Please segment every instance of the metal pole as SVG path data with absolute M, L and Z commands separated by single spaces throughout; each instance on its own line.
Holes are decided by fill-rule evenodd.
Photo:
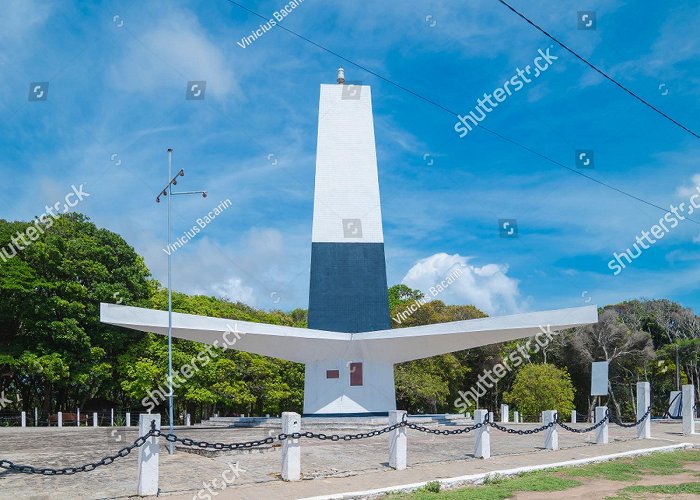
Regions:
M 173 388 L 172 365 L 172 270 L 171 266 L 172 262 L 171 250 L 168 254 L 168 352 L 168 370 L 169 392 L 169 430 L 170 434 L 174 434 L 173 417 L 174 417 L 173 404 Z M 168 191 L 168 214 L 167 247 L 170 251 L 171 239 L 171 212 L 172 184 L 169 184 Z M 168 148 L 168 181 L 172 180 L 172 148 Z M 171 440 L 169 443 L 169 453 L 171 456 L 174 452 L 174 444 Z

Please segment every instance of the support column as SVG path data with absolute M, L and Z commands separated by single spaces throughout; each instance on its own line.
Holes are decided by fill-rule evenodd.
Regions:
M 636 386 L 637 396 L 637 420 L 641 419 L 644 414 L 645 414 L 651 403 L 650 382 L 638 382 Z M 649 414 L 646 419 L 637 425 L 637 438 L 642 439 L 649 439 L 651 436 L 651 414 Z
M 571 413 L 571 423 L 576 423 L 577 421 L 577 417 L 576 410 L 573 410 Z
M 63 426 L 63 417 L 62 412 L 58 411 L 60 412 L 57 412 L 57 427 L 59 427 L 59 428 Z
M 98 427 L 98 416 L 97 412 L 93 412 L 93 427 Z
M 688 435 L 695 433 L 695 394 L 694 385 L 682 385 L 682 400 L 683 434 Z
M 509 406 L 506 404 L 501 404 L 501 422 L 504 423 L 508 423 L 509 421 Z
M 34 427 L 37 427 L 38 425 L 38 408 L 35 407 L 34 410 Z
M 21 427 L 24 428 L 26 427 L 26 413 L 27 412 L 23 411 L 21 413 Z
M 77 427 L 80 427 L 80 409 L 78 408 L 77 407 L 76 412 Z
M 191 426 L 191 415 L 188 413 L 186 413 L 185 416 L 185 426 Z
M 550 450 L 558 450 L 558 435 L 556 422 L 554 425 L 545 431 L 544 448 Z M 556 414 L 557 414 L 556 410 L 547 410 L 542 412 L 542 418 L 543 424 L 548 424 L 555 421 Z
M 390 455 L 389 462 L 389 466 L 397 470 L 402 470 L 406 469 L 407 463 L 407 432 L 405 426 L 390 431 L 389 438 L 389 451 Z M 402 422 L 407 412 L 403 410 L 389 410 L 389 427 Z
M 300 446 L 299 439 L 294 439 L 289 437 L 283 441 L 282 448 L 282 479 L 288 481 L 297 481 L 301 479 L 300 466 Z M 290 412 L 282 412 L 282 433 L 289 435 L 296 432 L 300 432 L 301 428 L 301 417 L 298 413 Z
M 488 410 L 475 410 L 475 414 L 474 419 L 475 423 L 481 423 L 485 425 L 475 430 L 476 433 L 475 438 L 475 450 L 474 452 L 475 458 L 482 458 L 487 459 L 491 457 L 490 448 L 490 426 L 484 423 L 488 414 Z
M 514 423 L 518 423 L 520 422 L 520 418 L 519 413 L 518 411 L 514 411 Z
M 609 421 L 606 419 L 602 425 L 596 429 L 596 444 L 608 444 L 608 425 Z M 595 422 L 597 423 L 606 418 L 607 411 L 609 409 L 605 406 L 595 407 Z
M 126 412 L 125 417 L 125 426 L 127 427 L 131 427 L 131 414 L 130 412 Z
M 153 436 L 148 439 L 144 445 L 139 448 L 138 463 L 138 477 L 137 494 L 140 496 L 154 496 L 159 494 L 159 453 L 160 449 L 159 438 Z M 155 420 L 155 428 L 160 431 L 161 419 L 160 414 L 139 414 L 139 437 L 146 435 L 151 429 L 151 423 Z

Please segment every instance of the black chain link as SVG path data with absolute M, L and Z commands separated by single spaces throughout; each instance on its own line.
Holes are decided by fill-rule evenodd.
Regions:
M 651 404 L 642 417 L 636 421 L 632 423 L 628 424 L 622 422 L 615 417 L 610 416 L 609 418 L 611 422 L 617 425 L 625 428 L 629 428 L 634 427 L 638 425 L 648 418 L 651 412 Z
M 595 430 L 604 424 L 610 417 L 610 413 L 606 410 L 605 417 L 598 422 L 592 426 L 586 428 L 580 429 L 574 428 L 567 425 L 557 419 L 557 422 L 559 426 L 568 431 L 575 433 L 586 433 Z
M 488 419 L 485 423 L 498 430 L 504 432 L 511 434 L 525 435 L 529 435 L 541 432 L 548 429 L 552 428 L 557 422 L 557 418 L 555 414 L 555 419 L 551 422 L 542 426 L 532 429 L 517 429 L 509 428 L 500 425 L 494 422 L 488 422 Z
M 27 465 L 15 464 L 8 460 L 0 460 L 0 468 L 26 474 L 38 474 L 50 476 L 61 475 L 70 475 L 81 472 L 89 472 L 101 466 L 110 464 L 119 458 L 123 458 L 130 454 L 133 449 L 143 446 L 147 441 L 151 437 L 160 435 L 160 431 L 155 430 L 155 421 L 153 421 L 149 432 L 135 440 L 132 445 L 127 446 L 119 450 L 116 454 L 105 457 L 97 462 L 91 463 L 76 467 L 68 467 L 56 469 L 52 468 L 40 468 Z

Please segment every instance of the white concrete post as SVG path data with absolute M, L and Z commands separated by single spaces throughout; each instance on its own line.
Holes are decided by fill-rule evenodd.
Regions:
M 470 412 L 466 412 L 465 414 L 465 418 L 467 419 L 471 419 L 471 414 Z
M 25 428 L 26 426 L 26 413 L 27 412 L 23 411 L 21 413 L 21 427 Z
M 606 420 L 601 426 L 596 429 L 596 444 L 608 444 L 608 420 Z M 605 406 L 595 407 L 595 423 L 597 423 L 604 419 L 605 419 L 608 408 Z
M 577 421 L 577 417 L 576 410 L 572 410 L 571 415 L 571 423 L 576 423 Z
M 488 412 L 488 416 L 489 422 L 494 422 L 494 416 L 493 412 Z
M 130 412 L 126 412 L 125 417 L 125 426 L 127 427 L 131 427 L 131 414 Z
M 111 410 L 110 425 L 112 427 L 114 427 L 114 409 L 112 408 Z
M 97 412 L 93 412 L 93 427 L 98 427 L 98 416 Z
M 682 400 L 683 434 L 688 435 L 695 433 L 695 396 L 694 385 L 682 385 Z
M 637 396 L 637 420 L 641 419 L 644 414 L 645 414 L 651 403 L 650 382 L 638 382 L 636 386 Z M 637 438 L 642 439 L 649 439 L 651 436 L 651 414 L 649 414 L 645 420 L 637 425 Z
M 504 423 L 508 423 L 509 421 L 509 406 L 506 404 L 501 404 L 501 422 Z
M 77 408 L 77 413 L 76 411 L 77 419 L 77 426 L 80 427 L 80 410 L 81 409 Z
M 60 412 L 57 412 L 57 426 L 62 428 L 63 424 L 62 412 L 58 411 Z
M 300 454 L 300 440 L 289 437 L 283 441 L 282 448 L 282 479 L 288 481 L 297 481 L 301 479 Z M 290 412 L 282 412 L 282 433 L 288 435 L 296 432 L 300 432 L 301 426 L 301 417 L 298 413 Z
M 475 430 L 476 434 L 475 439 L 475 449 L 474 454 L 475 458 L 482 458 L 487 459 L 491 457 L 490 448 L 490 426 L 485 424 L 483 426 Z M 487 410 L 475 410 L 474 423 L 484 423 L 488 414 Z
M 406 469 L 407 463 L 407 428 L 404 426 L 393 430 L 389 434 L 389 451 L 390 455 L 389 462 L 389 466 L 397 470 L 402 470 Z M 389 413 L 389 426 L 400 423 L 404 418 L 407 412 L 403 410 L 391 410 Z
M 545 449 L 552 450 L 558 450 L 558 435 L 556 422 L 554 425 L 545 431 L 544 441 L 544 445 Z M 556 410 L 547 410 L 542 412 L 542 420 L 544 424 L 548 424 L 555 421 L 555 417 L 557 413 Z
M 35 407 L 34 410 L 34 427 L 37 427 L 38 425 L 38 408 Z
M 138 477 L 137 494 L 140 496 L 154 496 L 159 494 L 159 456 L 160 446 L 158 437 L 153 436 L 148 439 L 144 445 L 139 448 L 138 463 Z M 146 435 L 151 429 L 151 423 L 155 420 L 155 428 L 160 431 L 161 418 L 160 414 L 139 414 L 139 437 Z
M 185 425 L 187 426 L 191 426 L 191 415 L 188 413 L 186 413 L 185 416 Z
M 513 419 L 514 423 L 518 423 L 520 422 L 520 418 L 519 413 L 518 411 L 514 411 L 514 417 Z

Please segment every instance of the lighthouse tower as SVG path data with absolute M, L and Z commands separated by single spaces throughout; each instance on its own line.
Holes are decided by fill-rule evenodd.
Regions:
M 313 329 L 352 333 L 390 329 L 384 245 L 373 118 L 371 88 L 363 85 L 346 84 L 342 67 L 338 72 L 338 84 L 321 84 L 320 91 L 309 297 L 308 326 Z M 305 388 L 305 413 L 385 413 L 395 405 L 393 365 L 384 363 L 370 363 L 347 352 L 347 357 L 325 358 L 322 354 L 306 365 Z M 364 381 L 372 381 L 370 390 Z

